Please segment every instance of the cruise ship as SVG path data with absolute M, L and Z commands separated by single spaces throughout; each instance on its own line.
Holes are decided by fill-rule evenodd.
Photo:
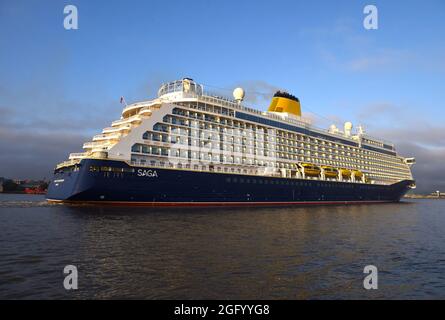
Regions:
M 261 111 L 244 105 L 244 89 L 236 88 L 231 99 L 206 92 L 202 86 L 189 77 L 161 85 L 156 99 L 125 105 L 120 118 L 83 145 L 84 153 L 70 153 L 68 160 L 57 165 L 46 198 L 51 202 L 156 206 L 229 206 L 350 204 L 396 202 L 416 184 L 410 170 L 416 159 L 399 155 L 392 143 L 368 135 L 361 126 L 355 127 L 347 121 L 342 128 L 332 125 L 326 129 L 316 127 L 302 115 L 300 100 L 287 92 L 279 91 L 273 95 L 268 111 Z

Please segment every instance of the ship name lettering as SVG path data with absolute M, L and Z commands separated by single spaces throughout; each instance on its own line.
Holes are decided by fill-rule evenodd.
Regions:
M 146 170 L 142 169 L 138 169 L 138 176 L 153 177 L 158 177 L 156 170 L 149 170 L 151 169 Z

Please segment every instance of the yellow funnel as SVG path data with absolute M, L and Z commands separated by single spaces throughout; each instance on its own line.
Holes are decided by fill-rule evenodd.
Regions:
M 301 117 L 301 108 L 299 100 L 295 97 L 285 92 L 278 91 L 274 96 L 268 110 L 270 112 L 280 112 L 289 113 Z

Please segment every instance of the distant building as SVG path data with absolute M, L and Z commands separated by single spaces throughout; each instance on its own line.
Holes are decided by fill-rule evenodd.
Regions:
M 35 188 L 40 186 L 41 184 L 41 182 L 35 181 L 31 181 L 33 182 L 29 182 L 20 184 L 20 187 L 25 188 Z

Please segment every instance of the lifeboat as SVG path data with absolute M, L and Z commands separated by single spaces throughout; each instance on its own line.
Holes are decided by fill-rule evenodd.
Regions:
M 303 163 L 299 165 L 304 169 L 305 176 L 317 177 L 320 175 L 321 171 L 321 169 L 317 166 L 313 164 L 307 163 Z
M 341 170 L 340 168 L 340 172 L 341 174 L 343 179 L 349 179 L 351 176 L 351 171 L 348 169 L 342 168 Z
M 359 170 L 353 170 L 352 172 L 354 175 L 355 179 L 362 179 L 363 175 L 363 173 Z
M 334 178 L 338 177 L 338 170 L 336 168 L 329 166 L 322 166 L 326 178 Z

